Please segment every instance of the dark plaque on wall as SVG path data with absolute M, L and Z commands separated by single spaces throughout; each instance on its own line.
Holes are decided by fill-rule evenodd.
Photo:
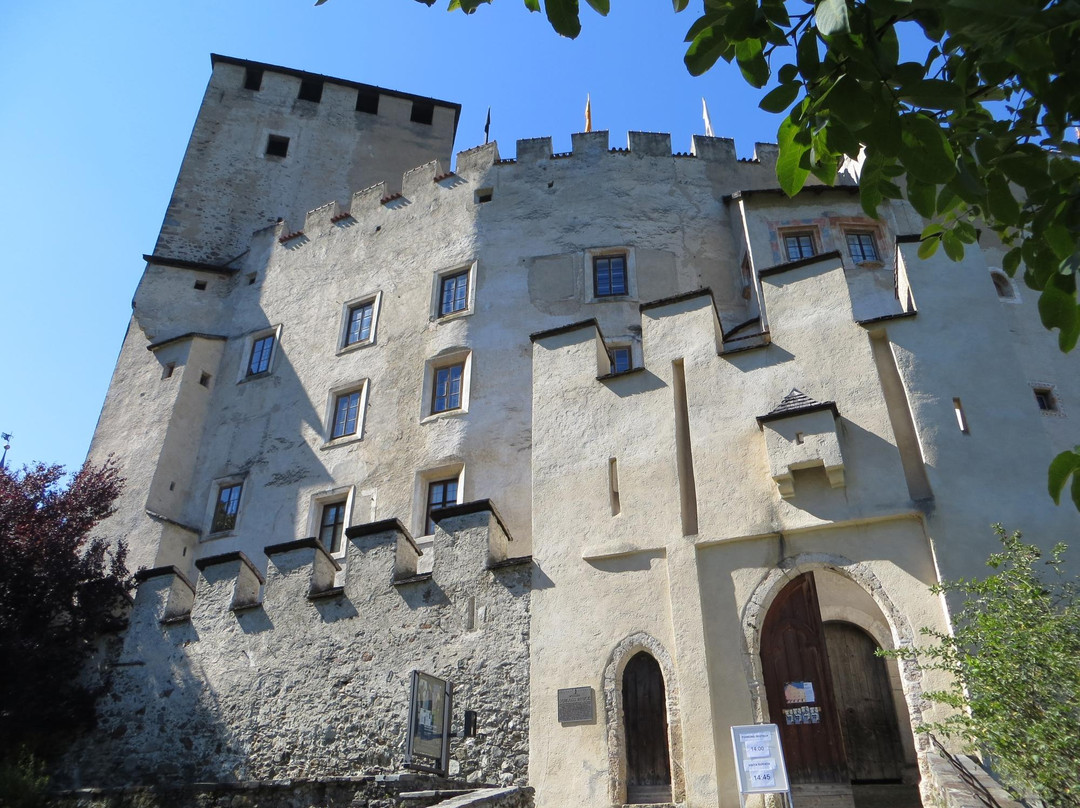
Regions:
M 558 689 L 558 722 L 566 723 L 590 722 L 595 720 L 595 708 L 594 691 L 592 687 Z

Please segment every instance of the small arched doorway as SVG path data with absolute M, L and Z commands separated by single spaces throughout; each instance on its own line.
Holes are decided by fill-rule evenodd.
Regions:
M 667 803 L 671 801 L 672 795 L 667 716 L 667 699 L 662 671 L 656 659 L 645 651 L 640 651 L 631 658 L 623 671 L 622 690 L 627 768 L 627 804 Z
M 824 622 L 824 632 L 850 775 L 853 783 L 901 783 L 903 775 L 904 754 L 894 701 L 885 660 L 877 656 L 878 644 L 867 632 L 852 623 L 841 621 Z

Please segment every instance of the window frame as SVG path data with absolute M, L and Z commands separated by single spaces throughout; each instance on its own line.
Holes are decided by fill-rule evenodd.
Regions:
M 274 373 L 281 349 L 281 340 L 282 326 L 278 325 L 269 328 L 265 328 L 249 333 L 243 337 L 243 347 L 242 360 L 238 372 L 237 383 L 243 383 L 270 376 Z M 256 372 L 250 372 L 256 346 L 262 341 L 271 337 L 273 341 L 266 363 L 266 369 Z
M 246 497 L 246 475 L 231 475 L 213 480 L 205 517 L 204 524 L 208 525 L 207 530 L 202 539 L 207 540 L 216 539 L 234 535 L 240 530 Z M 226 525 L 219 525 L 218 519 L 222 493 L 232 489 L 238 489 L 235 501 L 234 512 L 231 516 L 231 523 Z
M 624 252 L 611 252 L 591 255 L 593 290 L 593 298 L 598 299 L 624 298 L 630 295 L 629 274 L 629 255 Z M 610 264 L 614 259 L 622 259 L 622 286 L 621 291 L 614 291 L 613 274 Z M 599 285 L 599 264 L 604 261 L 608 262 L 607 279 L 608 287 L 613 290 L 602 294 Z
M 452 321 L 460 317 L 469 316 L 474 312 L 476 291 L 477 263 L 474 261 L 468 264 L 458 264 L 434 273 L 432 288 L 430 319 L 437 324 Z M 443 289 L 444 281 L 459 276 L 465 276 L 465 284 L 464 307 L 442 314 L 443 302 Z
M 1030 382 L 1031 388 L 1040 414 L 1049 417 L 1064 417 L 1065 413 L 1062 404 L 1061 398 L 1056 385 L 1048 382 Z M 1045 397 L 1048 406 L 1044 407 L 1042 399 Z
M 847 255 L 856 266 L 865 265 L 881 265 L 882 261 L 879 243 L 879 235 L 875 230 L 867 228 L 844 228 L 842 232 Z M 864 254 L 861 259 L 856 257 L 852 249 L 851 241 L 853 237 L 857 239 L 868 238 L 873 251 L 873 258 L 867 257 L 861 241 L 859 250 Z
M 365 427 L 369 385 L 369 380 L 365 378 L 334 387 L 329 391 L 326 409 L 324 439 L 323 448 L 353 443 L 363 439 Z M 335 435 L 339 410 L 342 399 L 357 395 L 355 422 L 355 429 L 351 432 L 345 432 L 339 435 Z
M 796 227 L 794 228 L 785 228 L 778 231 L 781 253 L 785 262 L 789 263 L 814 257 L 820 254 L 820 236 L 816 227 Z M 802 245 L 797 243 L 799 254 L 796 258 L 791 256 L 787 239 L 799 239 L 804 237 L 809 238 L 810 253 L 806 254 L 802 252 Z
M 438 317 L 442 318 L 454 315 L 468 309 L 469 273 L 468 269 L 462 271 L 444 275 L 440 278 L 439 305 Z M 450 294 L 447 294 L 449 284 Z
M 382 291 L 373 293 L 361 296 L 345 302 L 342 306 L 342 324 L 339 337 L 338 354 L 346 353 L 376 344 L 378 322 L 380 314 Z M 353 312 L 367 306 L 371 306 L 371 316 L 368 337 L 349 342 Z
M 431 415 L 460 410 L 462 405 L 462 390 L 464 386 L 465 362 L 461 361 L 446 365 L 437 366 L 433 368 L 434 377 L 432 384 Z M 458 371 L 457 378 L 457 394 L 451 392 L 455 371 Z M 445 374 L 446 393 L 440 395 L 440 389 L 442 384 L 441 377 Z M 445 406 L 439 407 L 440 398 L 445 400 Z M 456 399 L 456 404 L 452 402 Z
M 460 348 L 446 351 L 441 354 L 426 361 L 422 395 L 421 423 L 426 423 L 433 420 L 466 414 L 469 410 L 471 388 L 472 360 L 473 355 L 470 349 Z M 436 410 L 438 387 L 438 375 L 440 371 L 461 366 L 460 390 L 458 394 L 460 406 Z
M 339 555 L 342 550 L 344 532 L 348 518 L 346 500 L 334 500 L 321 504 L 319 511 L 318 529 L 315 537 L 328 553 L 332 555 Z M 334 521 L 328 524 L 326 520 L 327 514 L 332 512 L 336 514 Z M 331 532 L 329 545 L 324 539 L 324 533 L 329 528 Z
M 343 522 L 339 545 L 337 550 L 326 549 L 335 558 L 342 559 L 346 554 L 346 546 L 344 530 L 354 523 L 354 510 L 356 505 L 355 486 L 347 486 L 321 490 L 311 494 L 308 499 L 307 535 L 312 537 L 321 542 L 322 536 L 322 525 L 325 508 L 340 505 L 344 506 Z M 367 517 L 361 516 L 362 521 Z
M 628 344 L 613 344 L 608 349 L 608 353 L 610 361 L 612 374 L 622 373 L 634 369 L 634 359 L 632 346 Z M 625 353 L 626 359 L 626 368 L 619 369 L 616 358 L 616 352 Z

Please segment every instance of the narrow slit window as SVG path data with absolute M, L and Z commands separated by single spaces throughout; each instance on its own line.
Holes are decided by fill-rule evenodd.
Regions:
M 613 457 L 609 459 L 609 489 L 611 510 L 612 516 L 620 515 L 621 507 L 617 463 L 617 459 Z
M 1041 386 L 1033 388 L 1034 395 L 1039 409 L 1044 412 L 1055 412 L 1059 409 L 1057 400 L 1052 387 Z
M 961 400 L 960 398 L 953 398 L 953 403 L 954 411 L 958 426 L 961 432 L 965 434 L 970 434 L 968 424 Z
M 202 371 L 199 381 L 200 385 L 209 388 L 211 383 L 211 374 Z
M 174 362 L 170 362 L 163 365 L 162 377 L 161 375 L 162 380 L 170 378 L 173 374 L 175 370 L 176 365 Z

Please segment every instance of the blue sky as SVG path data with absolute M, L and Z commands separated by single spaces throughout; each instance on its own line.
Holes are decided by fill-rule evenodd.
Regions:
M 750 157 L 755 141 L 774 141 L 778 119 L 756 109 L 759 93 L 746 86 L 734 68 L 721 64 L 703 78 L 689 77 L 682 64 L 683 36 L 695 17 L 692 9 L 676 16 L 667 0 L 616 0 L 609 18 L 602 19 L 582 3 L 583 32 L 576 41 L 558 38 L 541 15 L 528 13 L 520 0 L 498 0 L 470 17 L 407 0 L 332 0 L 317 9 L 310 0 L 186 0 L 181 3 L 54 0 L 48 3 L 5 3 L 0 10 L 0 72 L 6 97 L 0 111 L 0 153 L 4 160 L 0 212 L 8 235 L 0 276 L 0 431 L 14 434 L 8 460 L 12 466 L 39 460 L 78 467 L 84 459 L 130 314 L 130 302 L 144 266 L 140 255 L 151 252 L 210 71 L 210 52 L 278 64 L 458 102 L 463 106 L 455 150 L 482 144 L 485 114 L 492 107 L 492 134 L 503 156 L 513 156 L 516 138 L 553 136 L 555 151 L 570 150 L 570 133 L 582 130 L 586 94 L 591 93 L 594 129 L 610 129 L 612 146 L 624 146 L 627 130 L 671 132 L 674 150 L 689 151 L 691 134 L 702 133 L 701 98 L 707 99 L 716 135 L 735 137 L 739 156 Z

